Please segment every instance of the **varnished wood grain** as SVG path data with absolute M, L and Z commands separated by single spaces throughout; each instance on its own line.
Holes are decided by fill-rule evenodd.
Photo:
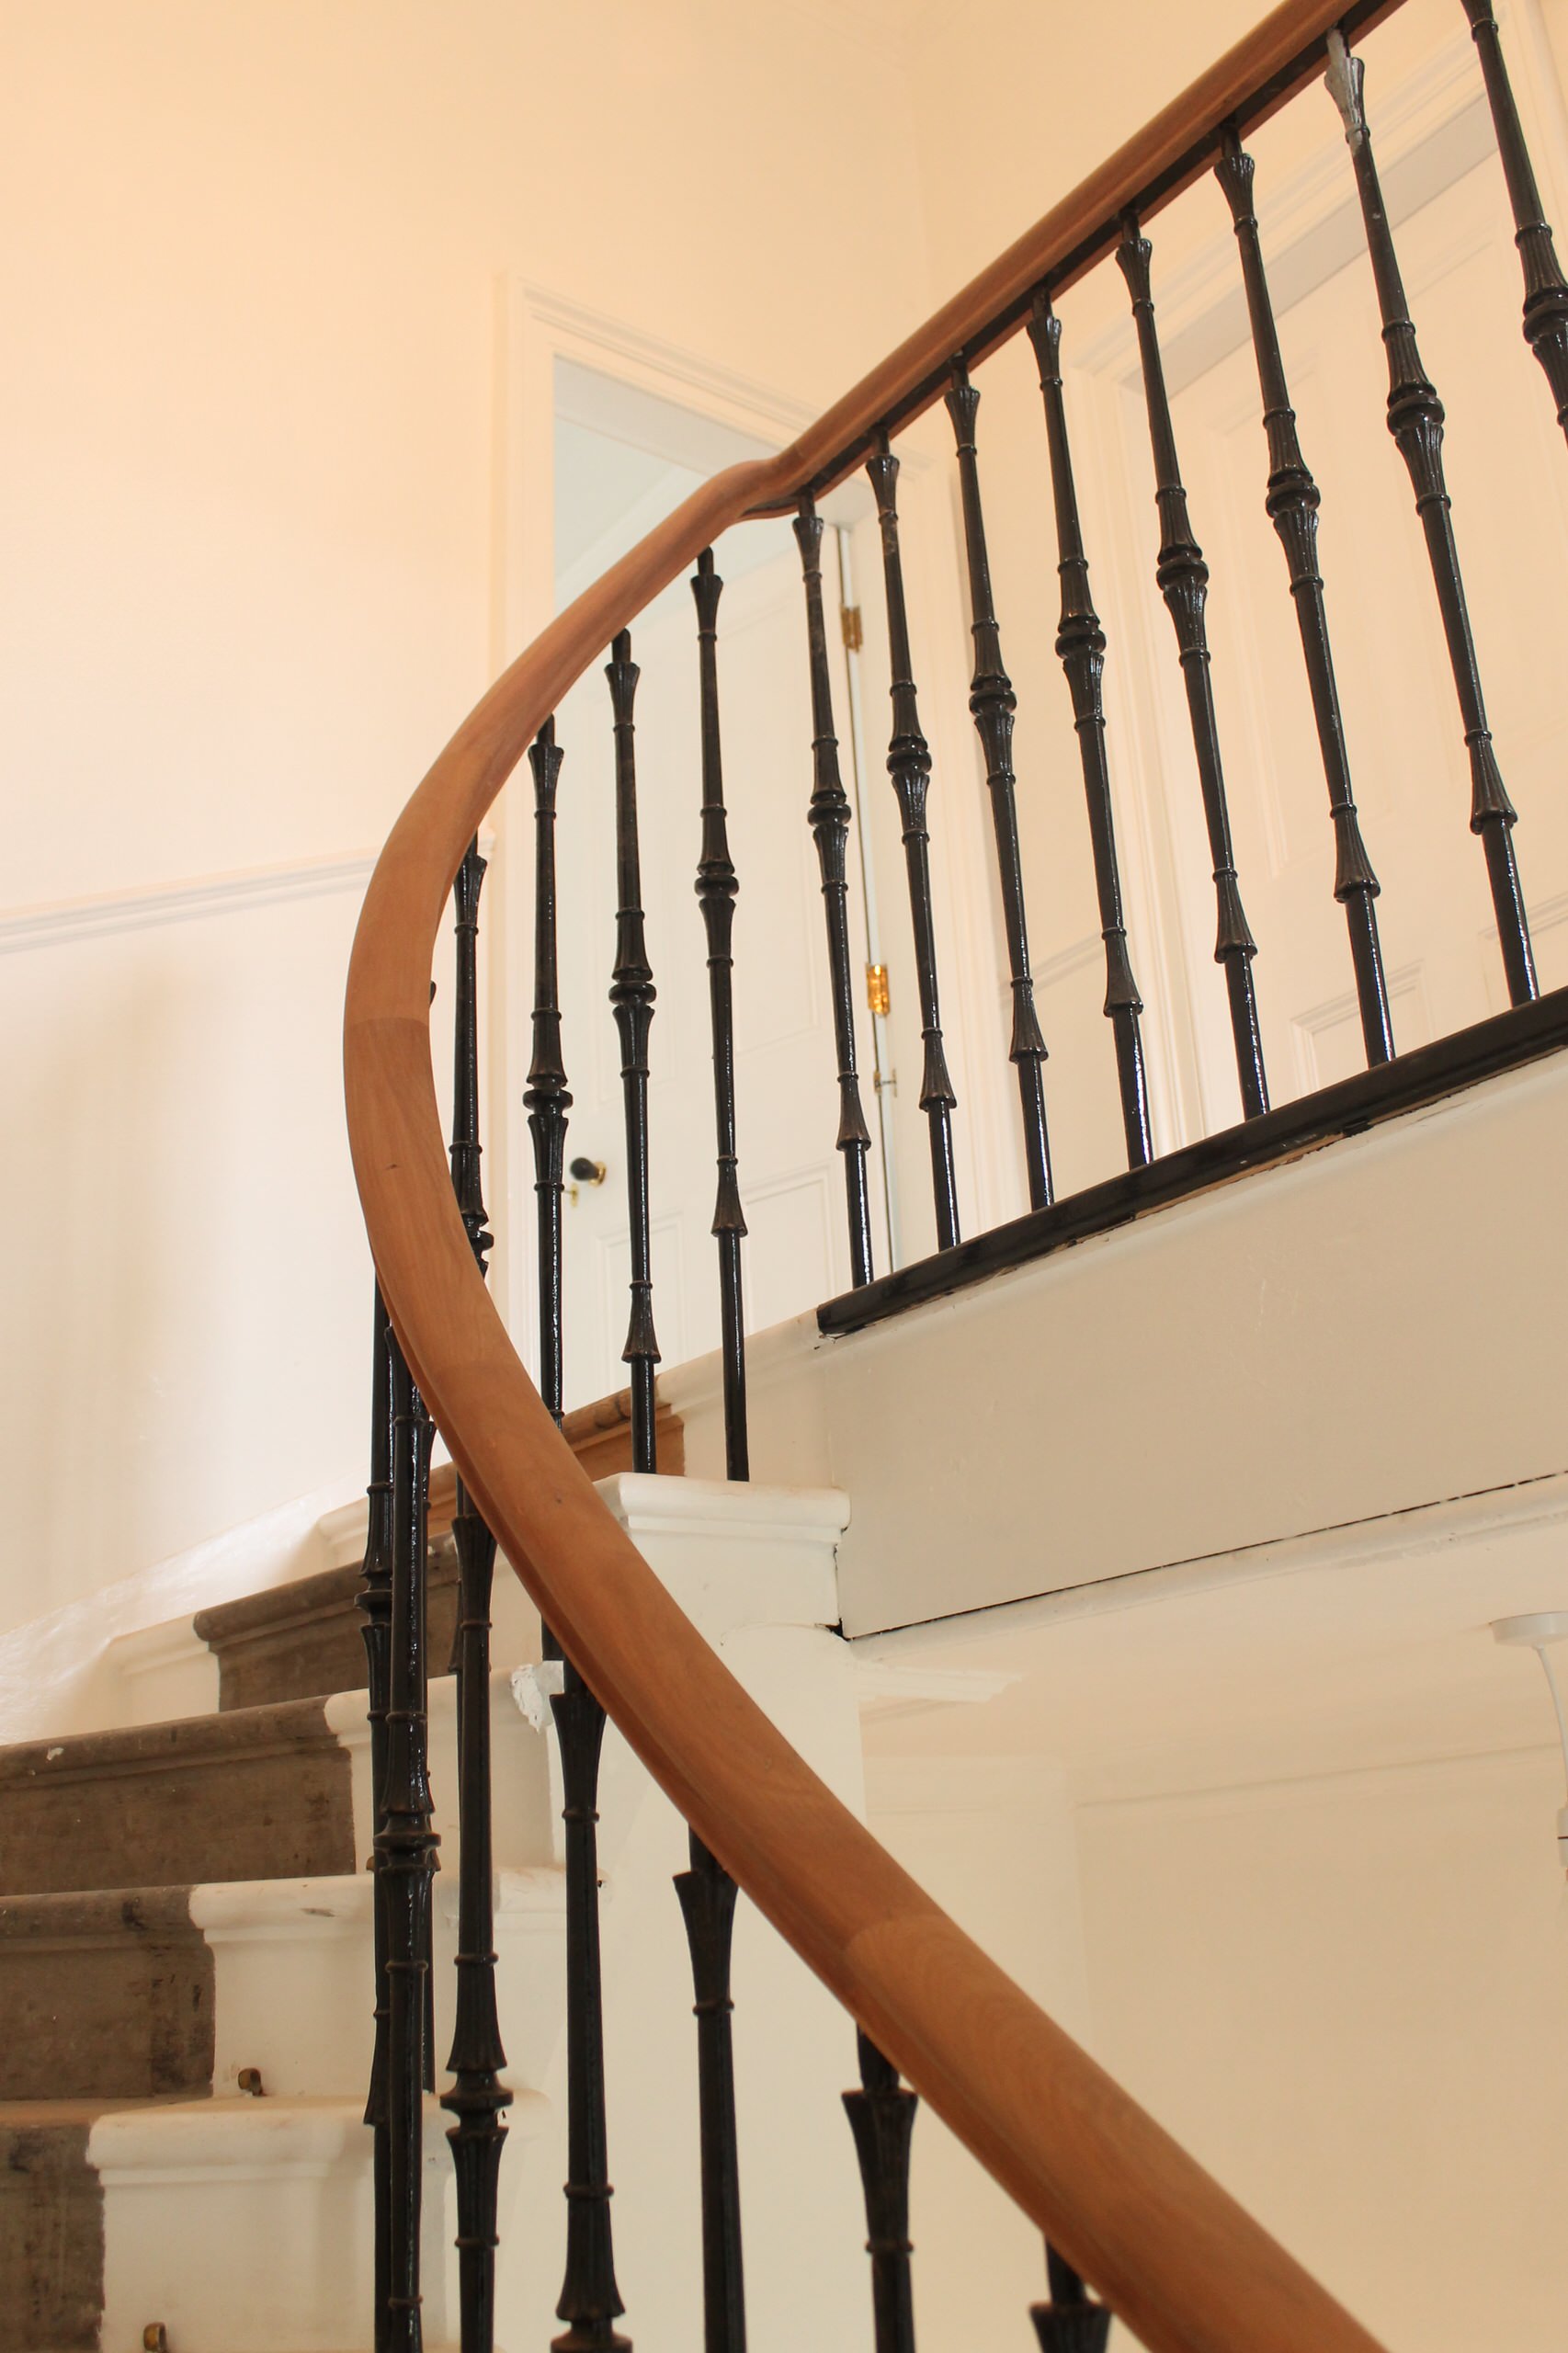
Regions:
M 1153 2353 L 1376 2353 L 1373 2340 L 932 1902 L 807 1768 L 690 1625 L 603 1506 L 536 1393 L 480 1279 L 452 1193 L 437 1108 L 427 1034 L 432 948 L 460 858 L 513 766 L 574 679 L 719 531 L 744 513 L 787 508 L 827 469 L 847 470 L 876 424 L 923 404 L 923 388 L 958 348 L 973 355 L 1043 276 L 1064 281 L 1105 246 L 1124 204 L 1150 210 L 1203 165 L 1209 142 L 1233 113 L 1255 121 L 1314 67 L 1324 33 L 1343 13 L 1328 0 L 1290 0 L 778 457 L 730 469 L 701 488 L 542 632 L 463 723 L 401 816 L 371 879 L 354 949 L 346 1019 L 346 1078 L 354 1162 L 379 1274 L 399 1338 L 469 1488 L 536 1602 L 624 1734 L 708 1847 L 902 2072 Z

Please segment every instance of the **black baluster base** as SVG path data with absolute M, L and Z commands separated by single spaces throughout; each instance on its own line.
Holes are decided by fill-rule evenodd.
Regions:
M 1112 2318 L 1109 2309 L 1090 2300 L 1081 2277 L 1048 2243 L 1046 2251 L 1051 2301 L 1029 2307 L 1042 2353 L 1106 2353 Z

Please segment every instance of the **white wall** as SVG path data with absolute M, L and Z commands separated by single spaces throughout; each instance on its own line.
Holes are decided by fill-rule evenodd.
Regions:
M 335 0 L 321 7 L 67 0 L 56 8 L 6 5 L 0 297 L 7 319 L 5 644 L 10 914 L 374 850 L 424 767 L 488 681 L 501 576 L 494 286 L 505 278 L 540 283 L 816 406 L 872 361 L 928 307 L 922 223 L 900 74 L 866 105 L 869 51 L 788 6 L 741 16 L 711 0 L 582 9 Z M 324 1484 L 362 1480 L 369 1276 L 345 1150 L 336 1064 L 341 984 L 358 886 L 331 895 L 33 948 L 0 959 L 13 1139 L 3 1196 L 8 1298 L 0 1411 L 11 1547 L 0 1624 L 32 1619 Z

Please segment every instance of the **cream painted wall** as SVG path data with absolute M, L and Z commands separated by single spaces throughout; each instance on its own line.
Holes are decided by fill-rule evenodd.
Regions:
M 898 69 L 867 105 L 869 48 L 790 5 L 739 11 L 712 0 L 571 8 L 430 0 L 22 5 L 6 0 L 0 301 L 6 320 L 4 648 L 9 868 L 0 939 L 0 1009 L 14 1125 L 6 1189 L 7 1370 L 0 1385 L 10 1542 L 0 1625 L 35 1618 L 319 1487 L 362 1481 L 369 1275 L 345 1149 L 337 1070 L 338 1004 L 358 888 L 85 938 L 68 919 L 29 944 L 4 915 L 373 850 L 426 763 L 487 683 L 499 581 L 495 284 L 526 278 L 814 407 L 870 363 L 929 306 L 915 153 Z

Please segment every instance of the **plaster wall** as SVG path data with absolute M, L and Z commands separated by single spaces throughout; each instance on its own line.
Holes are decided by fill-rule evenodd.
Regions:
M 344 1495 L 362 1483 L 369 1276 L 344 1140 L 336 1053 L 342 981 L 365 863 L 433 755 L 520 641 L 502 589 L 512 554 L 502 453 L 516 443 L 494 290 L 525 278 L 814 407 L 870 363 L 928 307 L 922 218 L 901 72 L 866 104 L 868 53 L 852 27 L 825 49 L 816 19 L 787 6 L 738 13 L 712 0 L 586 9 L 337 0 L 320 7 L 66 0 L 58 8 L 5 5 L 0 279 L 10 351 L 3 388 L 8 882 L 0 927 L 0 994 L 14 1139 L 3 1188 L 8 1347 L 0 1392 L 9 1542 L 0 1627 L 57 1610 L 324 1486 Z M 347 870 L 324 894 L 317 862 Z

